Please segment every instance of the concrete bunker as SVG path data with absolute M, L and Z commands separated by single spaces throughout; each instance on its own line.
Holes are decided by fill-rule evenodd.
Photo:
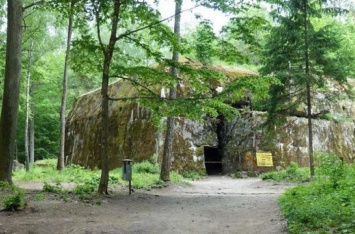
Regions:
M 215 175 L 222 174 L 223 170 L 222 163 L 222 157 L 220 151 L 218 147 L 204 146 L 204 154 L 206 173 L 209 175 Z

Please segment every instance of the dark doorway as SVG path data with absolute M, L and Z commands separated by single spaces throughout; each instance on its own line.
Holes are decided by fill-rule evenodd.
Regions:
M 222 158 L 217 147 L 211 147 L 205 146 L 204 149 L 205 165 L 207 174 L 210 175 L 217 175 L 222 173 Z

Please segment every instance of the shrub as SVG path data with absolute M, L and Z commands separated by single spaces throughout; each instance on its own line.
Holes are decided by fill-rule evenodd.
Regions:
M 43 191 L 48 192 L 59 194 L 63 192 L 63 189 L 60 183 L 56 183 L 56 185 L 52 185 L 46 182 L 44 182 Z
M 355 207 L 355 198 L 354 194 L 355 188 L 355 165 L 344 165 L 341 160 L 334 155 L 330 154 L 322 154 L 319 158 L 319 166 L 316 171 L 316 177 L 307 185 L 301 185 L 287 190 L 280 198 L 281 211 L 288 221 L 288 228 L 291 233 L 354 233 L 355 227 L 355 221 L 354 217 Z
M 18 191 L 13 194 L 13 195 L 6 196 L 3 202 L 5 210 L 17 210 L 20 208 L 24 207 L 25 201 L 24 197 L 24 193 L 20 191 Z
M 136 173 L 144 173 L 153 174 L 157 174 L 159 173 L 159 169 L 158 165 L 152 163 L 146 160 L 143 161 L 139 163 L 134 164 L 133 168 L 133 172 Z
M 1 182 L 0 185 L 0 200 L 4 208 L 4 210 L 12 211 L 17 210 L 21 208 L 24 208 L 26 203 L 25 199 L 25 195 L 22 189 L 19 188 L 14 185 L 11 185 L 7 183 Z
M 92 195 L 95 192 L 96 186 L 91 184 L 84 184 L 82 185 L 77 185 L 74 189 L 74 193 L 79 196 L 80 199 L 85 199 Z
M 317 155 L 317 159 L 319 160 L 319 165 L 316 172 L 316 176 L 320 179 L 325 180 L 332 184 L 332 186 L 337 187 L 338 185 L 338 181 L 342 180 L 344 176 L 344 164 L 342 160 L 334 154 L 327 154 L 323 153 Z
M 299 168 L 297 164 L 293 162 L 291 162 L 290 166 L 285 170 L 268 172 L 260 175 L 260 178 L 264 180 L 272 180 L 280 182 L 284 181 L 285 182 L 303 182 L 308 180 L 309 176 L 309 169 L 307 168 Z

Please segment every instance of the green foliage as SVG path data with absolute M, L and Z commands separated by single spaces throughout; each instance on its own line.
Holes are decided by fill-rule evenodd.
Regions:
M 141 162 L 140 163 L 134 164 L 133 169 L 133 173 L 143 173 L 154 174 L 158 174 L 160 171 L 159 166 L 157 164 L 153 164 L 149 161 L 145 160 Z
M 244 63 L 258 65 L 261 63 L 262 50 L 266 41 L 266 37 L 271 27 L 270 20 L 266 10 L 258 6 L 250 6 L 232 17 L 227 25 L 222 28 L 222 36 L 219 45 L 220 51 L 219 55 L 220 60 L 232 63 L 238 62 L 239 64 Z
M 64 172 L 61 172 L 56 169 L 56 159 L 50 159 L 44 160 L 36 161 L 36 163 L 32 165 L 29 172 L 21 171 L 20 170 L 15 172 L 13 177 L 15 180 L 32 181 L 57 182 L 67 182 L 84 183 L 93 180 L 93 178 L 98 177 L 100 172 L 97 169 L 96 171 L 92 170 L 85 170 L 81 167 L 77 165 L 72 165 L 68 166 Z
M 335 189 L 338 185 L 338 182 L 342 180 L 343 179 L 345 175 L 343 174 L 345 173 L 344 168 L 344 164 L 342 160 L 334 154 L 333 154 L 322 153 L 317 155 L 317 159 L 319 160 L 319 165 L 317 169 L 317 175 L 318 179 L 323 181 L 324 183 L 329 182 Z
M 84 183 L 86 184 L 78 185 L 74 188 L 74 193 L 79 196 L 80 199 L 85 199 L 93 195 L 96 190 L 97 186 L 98 185 L 93 185 L 89 183 Z
M 260 175 L 260 178 L 264 180 L 272 180 L 280 182 L 303 182 L 308 180 L 309 173 L 309 169 L 307 168 L 299 168 L 297 164 L 293 162 L 292 162 L 289 167 L 284 170 L 279 171 L 275 171 L 264 173 Z
M 19 171 L 14 172 L 13 180 L 30 181 L 43 181 L 44 183 L 43 191 L 54 193 L 64 196 L 68 191 L 63 188 L 62 183 L 71 182 L 78 184 L 74 189 L 74 193 L 83 199 L 92 193 L 98 185 L 100 180 L 100 170 L 91 170 L 75 165 L 68 166 L 63 172 L 56 171 L 56 160 L 53 159 L 41 160 L 32 165 L 29 172 Z M 158 165 L 149 161 L 145 161 L 133 164 L 132 179 L 132 186 L 137 189 L 144 189 L 159 188 L 165 186 L 165 183 L 159 179 L 159 173 L 160 171 Z M 109 185 L 123 184 L 127 185 L 127 182 L 121 180 L 122 172 L 122 168 L 118 168 L 111 171 L 109 178 Z M 183 183 L 184 177 L 172 171 L 172 181 L 176 183 Z M 201 176 L 193 173 L 188 173 L 187 176 L 195 178 Z M 156 160 L 154 155 L 151 160 Z
M 24 207 L 24 193 L 20 192 L 17 192 L 16 194 L 10 195 L 4 199 L 3 203 L 6 210 L 17 210 L 22 207 Z
M 174 171 L 173 170 L 170 174 L 170 178 L 172 182 L 179 184 L 189 185 L 190 184 L 186 181 L 185 177 L 184 177 L 180 174 Z
M 345 38 L 341 32 L 341 27 L 338 27 L 339 23 L 329 21 L 329 15 L 323 19 L 325 11 L 322 10 L 322 4 L 326 1 L 303 1 L 294 0 L 290 1 L 270 1 L 275 5 L 272 14 L 277 24 L 271 30 L 266 43 L 264 57 L 264 65 L 260 71 L 262 75 L 272 75 L 280 81 L 280 85 L 273 86 L 270 90 L 270 98 L 268 110 L 269 114 L 268 121 L 272 127 L 276 123 L 278 114 L 286 115 L 291 111 L 297 108 L 300 103 L 306 103 L 306 96 L 307 87 L 312 87 L 312 89 L 323 87 L 325 83 L 325 78 L 343 82 L 352 73 L 349 68 L 354 60 L 354 56 L 348 53 L 343 53 L 342 42 Z
M 287 220 L 290 233 L 352 233 L 355 228 L 354 212 L 355 210 L 355 199 L 354 195 L 355 187 L 355 165 L 344 165 L 339 158 L 333 155 L 327 155 L 323 154 L 319 159 L 321 164 L 316 171 L 316 177 L 309 185 L 301 185 L 287 190 L 280 198 L 281 209 Z
M 322 118 L 330 121 L 334 121 L 340 123 L 338 122 L 345 123 L 351 123 L 355 120 L 353 118 L 345 117 L 340 115 L 336 115 L 331 113 L 328 113 L 323 116 L 320 117 Z
M 40 194 L 36 194 L 34 200 L 38 202 L 44 200 L 45 196 L 45 194 L 43 193 L 38 193 Z
M 31 108 L 29 116 L 34 118 L 35 130 L 35 146 L 34 148 L 37 159 L 49 158 L 57 154 L 59 133 L 59 117 L 58 110 L 61 102 L 60 98 L 62 81 L 61 81 L 64 56 L 61 52 L 64 47 L 64 41 L 63 31 L 60 25 L 55 23 L 58 14 L 53 14 L 45 11 L 41 11 L 36 7 L 27 8 L 24 19 L 23 42 L 22 76 L 26 77 L 28 72 L 30 76 L 30 97 L 29 99 Z M 24 142 L 24 136 L 25 114 L 26 87 L 25 83 L 26 79 L 22 79 L 20 99 L 19 117 L 18 124 L 21 131 L 17 131 L 17 144 L 19 161 L 23 162 L 25 157 Z M 29 58 L 31 55 L 31 64 L 29 64 Z
M 56 183 L 55 185 L 52 185 L 46 182 L 45 182 L 43 187 L 43 191 L 53 193 L 60 194 L 64 192 L 64 191 L 60 183 Z
M 194 40 L 193 43 L 196 55 L 195 55 L 198 60 L 203 64 L 210 64 L 212 61 L 212 57 L 215 56 L 216 50 L 215 52 L 216 47 L 217 39 L 213 31 L 212 24 L 210 21 L 202 21 L 198 27 L 197 27 L 196 31 L 193 35 Z
M 17 210 L 25 207 L 26 202 L 25 197 L 24 191 L 14 185 L 9 184 L 4 182 L 0 182 L 0 203 L 4 210 L 11 211 Z
M 159 179 L 159 174 L 141 173 L 137 174 L 133 173 L 132 176 L 132 186 L 137 189 L 144 189 L 149 190 L 153 188 L 160 188 L 165 186 L 165 182 Z
M 74 188 L 74 192 L 79 195 L 90 194 L 91 194 L 95 191 L 96 187 L 90 184 L 82 184 L 84 185 L 79 185 Z
M 160 169 L 158 165 L 145 160 L 139 163 L 137 163 L 133 165 L 132 178 L 132 186 L 137 189 L 143 189 L 160 188 L 165 186 L 165 182 L 159 179 L 159 177 Z

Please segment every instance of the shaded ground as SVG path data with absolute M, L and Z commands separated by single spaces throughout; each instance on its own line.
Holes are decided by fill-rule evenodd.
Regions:
M 128 188 L 119 188 L 109 197 L 103 197 L 101 205 L 90 205 L 75 201 L 52 200 L 47 194 L 44 199 L 36 202 L 33 198 L 38 191 L 29 190 L 29 194 L 32 198 L 24 211 L 16 212 L 0 212 L 0 234 L 17 233 L 39 234 L 72 233 L 159 233 L 171 234 L 175 233 L 188 234 L 202 233 L 206 234 L 223 233 L 254 234 L 273 234 L 284 233 L 284 222 L 279 216 L 279 211 L 276 198 L 290 185 L 262 181 L 258 179 L 232 179 L 228 177 L 209 177 L 202 180 L 191 182 L 192 186 L 184 186 L 172 185 L 166 188 L 149 191 L 135 191 L 132 195 L 128 195 Z M 42 183 L 27 183 L 19 185 L 32 189 L 42 189 Z

